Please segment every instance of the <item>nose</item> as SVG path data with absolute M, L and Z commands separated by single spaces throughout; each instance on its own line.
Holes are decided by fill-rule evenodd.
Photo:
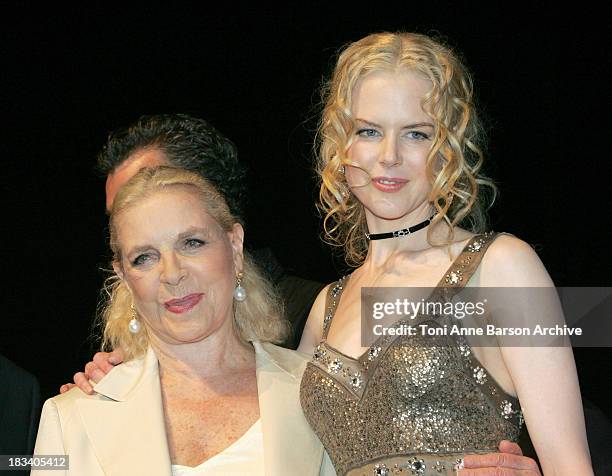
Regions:
M 180 256 L 175 253 L 171 253 L 162 257 L 162 266 L 161 281 L 166 284 L 174 286 L 180 284 L 186 275 L 186 271 Z
M 380 164 L 385 167 L 391 167 L 397 165 L 401 163 L 401 159 L 399 149 L 396 138 L 389 135 L 383 139 L 382 144 L 382 148 L 380 152 L 379 161 Z

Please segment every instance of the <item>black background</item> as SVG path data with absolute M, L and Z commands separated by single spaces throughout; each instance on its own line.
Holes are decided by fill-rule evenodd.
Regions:
M 250 201 L 247 216 L 247 239 L 253 247 L 270 246 L 285 269 L 299 276 L 329 282 L 346 269 L 319 239 L 320 223 L 313 206 L 316 194 L 311 162 L 321 79 L 329 73 L 338 48 L 373 31 L 401 29 L 441 35 L 461 51 L 474 74 L 479 103 L 490 127 L 489 172 L 500 186 L 501 196 L 491 214 L 494 230 L 512 232 L 534 246 L 558 286 L 610 286 L 609 130 L 604 118 L 609 107 L 607 42 L 596 18 L 603 14 L 584 4 L 564 12 L 556 4 L 481 8 L 473 4 L 371 2 L 330 7 L 315 3 L 296 7 L 252 7 L 229 3 L 199 11 L 172 6 L 126 11 L 124 6 L 42 11 L 21 5 L 3 11 L 1 96 L 2 100 L 3 293 L 0 332 L 0 352 L 39 377 L 47 398 L 88 361 L 93 351 L 90 328 L 107 259 L 103 182 L 93 171 L 95 157 L 110 130 L 129 124 L 142 114 L 184 111 L 207 119 L 238 144 L 241 160 L 249 166 Z M 611 370 L 610 349 L 575 349 L 583 393 L 607 412 L 611 410 L 603 389 Z

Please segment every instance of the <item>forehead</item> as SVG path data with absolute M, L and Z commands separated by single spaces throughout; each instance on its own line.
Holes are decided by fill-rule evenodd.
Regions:
M 162 165 L 170 165 L 162 151 L 156 148 L 139 149 L 133 153 L 112 172 L 107 177 L 105 189 L 106 193 L 106 209 L 110 210 L 115 197 L 122 186 L 126 183 L 137 173 L 142 169 L 148 167 L 154 167 Z
M 399 71 L 382 71 L 371 73 L 358 80 L 353 90 L 351 111 L 355 117 L 360 119 L 362 115 L 368 116 L 375 115 L 379 120 L 391 115 L 427 117 L 421 108 L 421 101 L 431 89 L 431 82 L 419 73 L 411 70 L 403 70 Z M 362 117 L 377 122 L 374 117 Z
M 208 212 L 198 195 L 186 187 L 177 186 L 155 192 L 121 212 L 115 221 L 115 227 L 118 240 L 123 245 L 128 246 L 145 242 L 153 242 L 174 239 L 180 234 L 192 228 L 204 229 L 212 233 L 218 233 L 222 231 L 221 227 L 217 222 Z

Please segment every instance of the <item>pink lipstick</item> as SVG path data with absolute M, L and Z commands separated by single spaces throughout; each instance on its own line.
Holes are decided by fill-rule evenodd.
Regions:
M 374 187 L 381 191 L 390 193 L 399 191 L 402 188 L 408 183 L 408 180 L 396 177 L 372 177 L 371 181 Z
M 195 293 L 179 298 L 170 300 L 165 302 L 164 305 L 167 310 L 173 313 L 180 314 L 185 313 L 189 311 L 195 307 L 201 300 L 204 295 L 203 293 Z

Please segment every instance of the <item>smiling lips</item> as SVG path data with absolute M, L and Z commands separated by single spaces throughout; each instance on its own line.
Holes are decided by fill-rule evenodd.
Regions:
M 408 180 L 400 178 L 392 177 L 374 177 L 371 181 L 373 186 L 379 190 L 383 192 L 397 192 L 407 184 Z
M 195 293 L 177 299 L 173 299 L 165 302 L 164 305 L 167 310 L 173 313 L 179 314 L 187 312 L 194 308 L 201 300 L 204 295 L 203 293 Z

